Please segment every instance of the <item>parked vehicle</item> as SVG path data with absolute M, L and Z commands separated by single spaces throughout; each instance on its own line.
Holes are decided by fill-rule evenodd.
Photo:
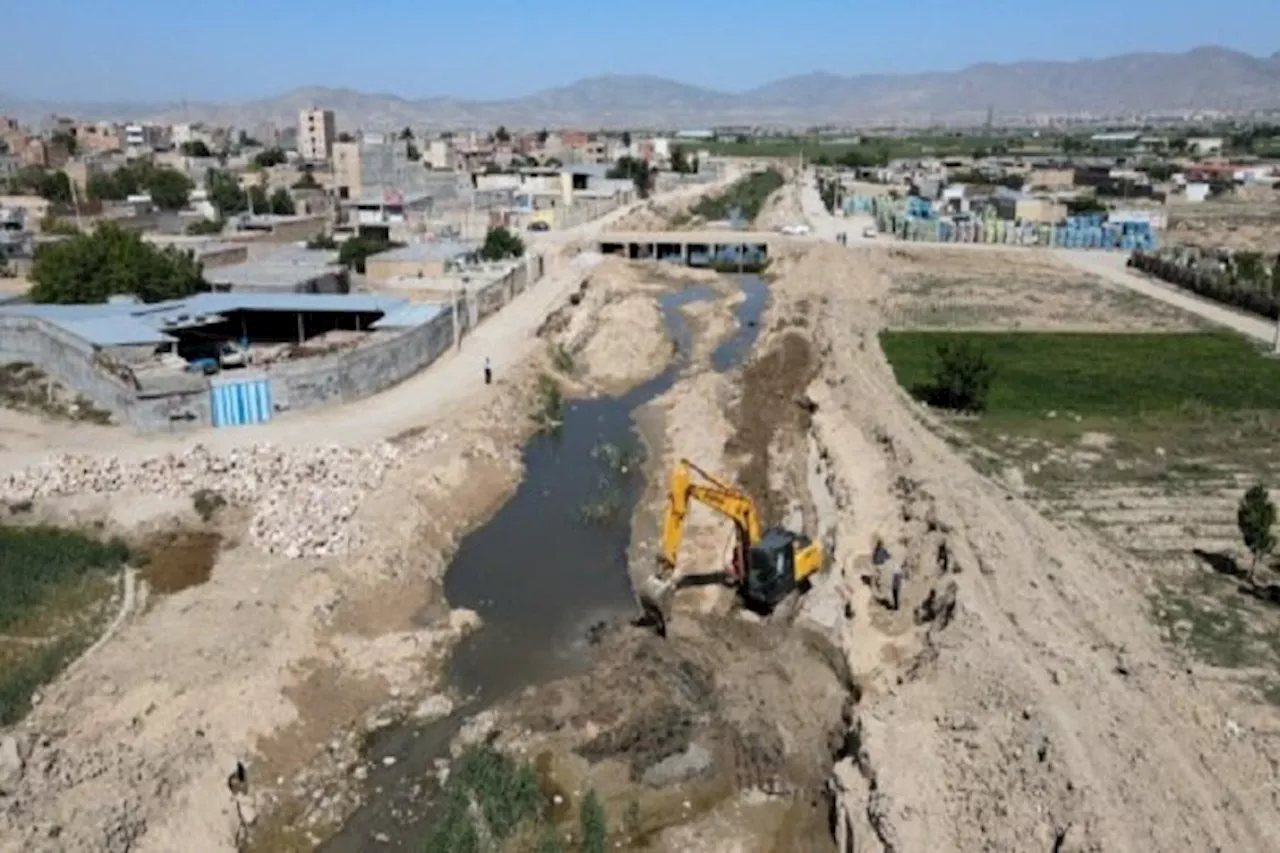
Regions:
M 536 221 L 531 223 L 527 226 L 527 230 L 533 232 L 545 232 L 550 230 L 549 224 L 544 221 Z
M 244 367 L 248 366 L 249 356 L 247 350 L 234 342 L 225 342 L 219 346 L 218 355 L 218 363 L 222 369 Z

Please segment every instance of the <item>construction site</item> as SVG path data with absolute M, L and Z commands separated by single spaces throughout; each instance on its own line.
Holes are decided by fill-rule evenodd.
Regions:
M 1269 446 L 1280 397 L 1269 393 L 1276 366 L 1242 338 L 1126 270 L 1059 251 L 848 240 L 864 223 L 826 213 L 813 174 L 788 165 L 747 226 L 768 236 L 767 265 L 754 274 L 686 266 L 689 251 L 601 254 L 610 233 L 657 245 L 689 246 L 691 212 L 709 196 L 731 193 L 743 170 L 612 212 L 540 245 L 546 271 L 422 370 L 358 402 L 284 414 L 265 424 L 176 435 L 133 435 L 47 407 L 0 408 L 0 509 L 11 531 L 79 530 L 85 570 L 0 611 L 0 853 L 171 853 L 410 850 L 930 853 L 937 851 L 1272 851 L 1280 849 L 1280 616 L 1270 565 L 1245 578 L 1250 555 L 1233 532 L 1235 504 L 1248 485 L 1278 471 Z M 954 414 L 927 390 L 939 340 L 984 349 L 995 373 L 986 410 Z M 1234 379 L 1204 366 L 1229 356 Z

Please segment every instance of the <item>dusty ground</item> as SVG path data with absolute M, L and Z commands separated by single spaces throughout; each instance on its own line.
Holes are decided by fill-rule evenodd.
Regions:
M 43 693 L 42 701 L 14 733 L 26 770 L 0 801 L 0 850 L 228 850 L 252 834 L 259 850 L 306 850 L 351 807 L 365 732 L 430 695 L 447 649 L 475 620 L 467 612 L 447 610 L 439 581 L 460 535 L 489 514 L 518 481 L 522 441 L 532 428 L 539 374 L 557 370 L 551 349 L 539 347 L 531 358 L 501 372 L 491 394 L 479 395 L 392 438 L 396 462 L 355 512 L 353 524 L 378 533 L 351 559 L 291 559 L 264 556 L 243 534 L 248 513 L 234 506 L 216 512 L 203 543 L 221 543 L 220 553 L 202 552 L 199 567 L 189 562 L 192 528 L 205 529 L 191 502 L 157 499 L 145 491 L 65 496 L 38 501 L 32 512 L 57 520 L 103 524 L 104 531 L 172 538 L 164 555 L 144 570 L 150 594 L 128 617 L 116 635 Z M 660 326 L 637 339 L 630 314 L 610 309 L 621 303 L 652 315 L 658 293 L 696 283 L 699 274 L 636 270 L 621 266 L 594 272 L 580 302 L 559 321 L 577 337 L 550 336 L 555 345 L 580 345 L 588 389 L 614 381 L 624 384 L 652 375 L 668 363 L 672 349 Z M 248 767 L 248 793 L 233 796 L 227 781 L 240 759 Z
M 823 246 L 780 282 L 783 298 L 811 300 L 814 342 L 822 358 L 821 372 L 808 393 L 817 405 L 813 423 L 838 505 L 837 550 L 853 613 L 844 633 L 862 695 L 845 758 L 837 765 L 841 833 L 861 850 L 1271 850 L 1280 842 L 1274 725 L 1241 706 L 1236 695 L 1190 671 L 1171 652 L 1148 613 L 1142 565 L 1074 525 L 1055 526 L 1022 499 L 967 466 L 897 387 L 878 347 L 875 301 L 890 289 L 896 258 L 874 250 L 860 251 L 854 264 L 842 250 Z M 881 578 L 865 557 L 876 539 L 884 541 L 893 563 L 905 558 L 908 574 L 904 613 L 890 613 L 874 601 Z
M 1164 235 L 1164 243 L 1168 245 L 1192 245 L 1207 249 L 1229 248 L 1250 251 L 1274 252 L 1277 240 L 1280 236 L 1280 192 L 1268 187 L 1245 188 L 1241 197 L 1193 204 L 1176 204 L 1169 207 L 1169 226 Z
M 632 263 L 614 258 L 605 258 L 592 272 L 575 298 L 577 302 L 552 317 L 543 331 L 559 350 L 563 366 L 572 366 L 577 377 L 604 394 L 620 392 L 661 373 L 670 361 L 673 350 L 656 297 L 662 293 L 692 285 L 703 284 L 725 290 L 720 277 L 710 272 L 655 263 Z
M 802 224 L 806 222 L 801 205 L 799 184 L 793 181 L 788 181 L 766 199 L 753 223 L 753 227 L 760 230 L 775 230 L 787 225 Z
M 1203 325 L 1197 318 L 1178 309 L 1141 297 L 1120 285 L 1061 264 L 1048 252 L 1022 250 L 977 252 L 895 248 L 889 251 L 894 271 L 892 283 L 876 300 L 887 326 L 895 328 L 934 328 L 1024 330 L 1086 330 L 1167 331 L 1199 328 Z

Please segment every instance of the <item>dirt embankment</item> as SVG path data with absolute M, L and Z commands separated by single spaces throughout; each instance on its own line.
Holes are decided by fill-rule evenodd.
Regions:
M 607 257 L 594 269 L 571 303 L 550 318 L 541 333 L 554 348 L 553 358 L 564 373 L 572 373 L 592 389 L 604 393 L 619 393 L 659 374 L 669 365 L 674 352 L 658 300 L 659 295 L 700 283 L 715 288 L 717 293 L 727 292 L 720 276 L 710 272 L 653 263 L 635 263 Z M 718 300 L 706 304 L 718 307 Z
M 759 230 L 775 230 L 788 225 L 805 224 L 807 220 L 803 213 L 800 196 L 801 185 L 798 181 L 788 180 L 789 181 L 773 193 L 766 199 L 753 223 L 753 227 Z
M 838 841 L 847 849 L 878 851 L 947 850 L 1271 850 L 1280 841 L 1280 812 L 1268 783 L 1278 762 L 1274 747 L 1223 717 L 1230 699 L 1220 686 L 1193 677 L 1174 661 L 1149 619 L 1139 567 L 1085 530 L 1056 528 L 1015 495 L 971 470 L 930 428 L 928 418 L 900 392 L 877 344 L 878 302 L 889 288 L 893 267 L 885 253 L 818 247 L 774 288 L 779 300 L 808 300 L 821 367 L 809 390 L 819 458 L 837 507 L 835 576 L 848 609 L 839 630 L 862 695 L 835 772 Z M 885 573 L 901 563 L 906 571 L 903 608 L 895 613 L 884 605 Z M 871 558 L 877 540 L 890 556 L 877 567 Z
M 854 685 L 828 644 L 794 618 L 794 608 L 765 619 L 739 610 L 725 587 L 706 584 L 679 592 L 670 636 L 664 641 L 639 628 L 618 625 L 597 634 L 591 670 L 582 676 L 543 686 L 500 708 L 484 722 L 497 733 L 499 746 L 535 757 L 545 783 L 564 794 L 564 814 L 570 818 L 588 787 L 598 792 L 609 815 L 615 845 L 663 851 L 738 850 L 767 852 L 828 849 L 831 843 L 824 787 L 844 730 L 843 721 Z M 808 380 L 804 338 L 789 327 L 767 337 L 743 372 L 717 373 L 698 355 L 677 384 L 638 413 L 648 452 L 648 488 L 634 519 L 631 570 L 638 574 L 652 570 L 669 467 L 684 457 L 733 481 L 750 468 L 767 500 L 788 510 L 793 498 L 807 516 L 816 516 L 803 488 L 792 495 L 789 483 L 803 482 L 808 468 L 807 411 L 793 390 Z M 697 504 L 691 509 L 679 557 L 681 574 L 713 573 L 722 569 L 733 525 Z M 727 326 L 722 320 L 698 324 L 693 353 L 708 354 Z
M 352 796 L 339 781 L 356 765 L 367 712 L 391 697 L 402 703 L 431 691 L 443 652 L 474 622 L 464 613 L 450 614 L 439 593 L 439 580 L 458 537 L 487 513 L 519 480 L 520 446 L 528 427 L 533 365 L 527 365 L 499 379 L 495 394 L 397 439 L 398 463 L 355 513 L 353 522 L 377 533 L 356 559 L 295 559 L 265 555 L 244 535 L 249 513 L 231 506 L 211 522 L 225 544 L 205 582 L 165 595 L 156 587 L 146 610 L 121 627 L 114 638 L 44 691 L 39 705 L 16 730 L 25 766 L 0 809 L 0 849 L 30 851 L 224 851 L 236 849 L 259 816 L 285 803 L 302 824 L 320 827 L 340 816 Z M 114 518 L 107 503 L 134 506 L 126 533 L 188 529 L 200 524 L 192 505 L 123 494 L 97 498 L 96 518 Z M 82 519 L 94 516 L 93 500 L 75 495 L 61 500 Z M 227 784 L 238 760 L 247 767 L 247 791 L 236 796 Z

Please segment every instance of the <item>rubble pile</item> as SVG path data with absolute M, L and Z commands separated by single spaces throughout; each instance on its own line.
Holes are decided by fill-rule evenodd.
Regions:
M 252 541 L 268 553 L 297 557 L 347 554 L 362 542 L 351 520 L 362 498 L 381 483 L 385 474 L 403 455 L 420 453 L 444 437 L 424 437 L 403 448 L 383 441 L 361 448 L 332 445 L 287 449 L 263 443 L 216 453 L 198 443 L 179 454 L 172 453 L 135 462 L 112 456 L 60 455 L 21 471 L 0 477 L 0 501 L 12 503 L 84 493 L 145 492 L 187 499 L 202 491 L 215 492 L 230 504 L 249 507 L 253 513 L 249 526 Z

